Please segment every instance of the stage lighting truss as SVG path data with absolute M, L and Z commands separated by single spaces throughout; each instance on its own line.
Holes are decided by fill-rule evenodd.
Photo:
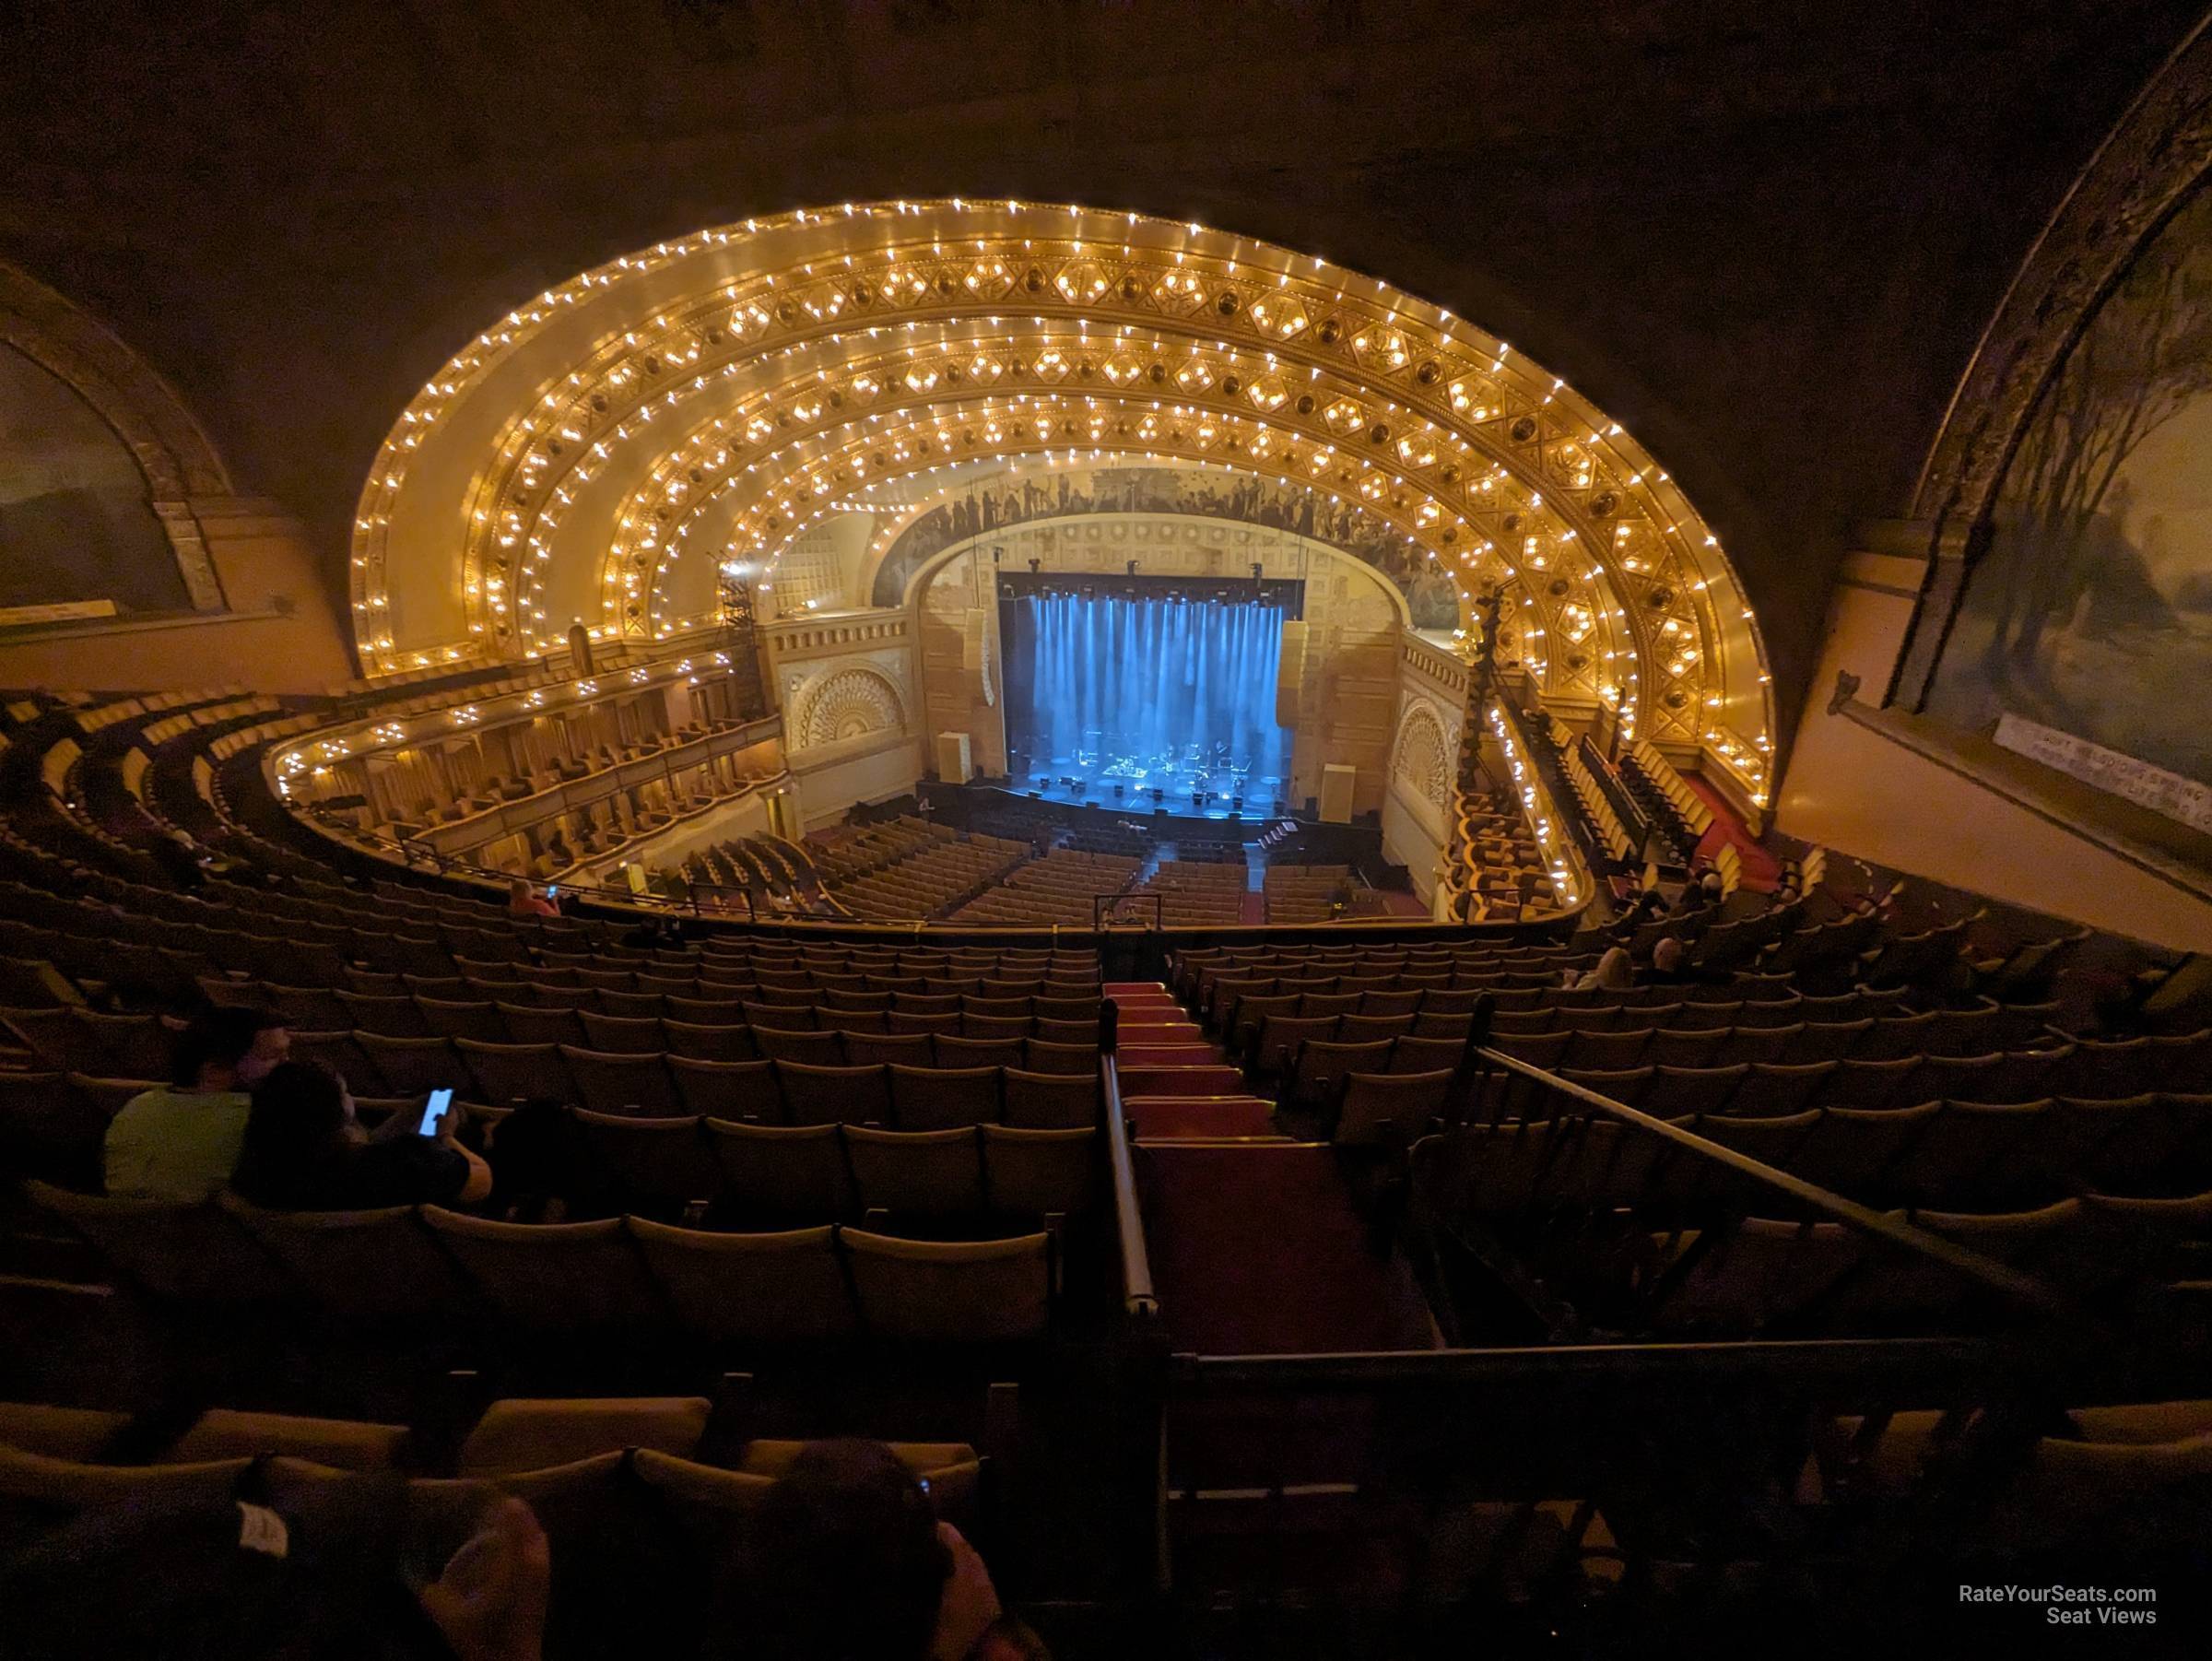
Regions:
M 423 388 L 391 430 L 362 493 L 352 551 L 357 632 L 371 676 L 443 663 L 524 658 L 554 651 L 578 611 L 595 638 L 652 642 L 712 624 L 713 584 L 683 575 L 740 549 L 772 564 L 804 528 L 888 483 L 928 479 L 970 458 L 1046 465 L 1133 457 L 1297 480 L 1357 506 L 1405 540 L 1407 559 L 1451 580 L 1465 609 L 1482 586 L 1504 585 L 1522 656 L 1550 691 L 1618 696 L 1645 735 L 1697 744 L 1761 797 L 1773 715 L 1756 622 L 1714 535 L 1646 452 L 1556 378 L 1447 312 L 1309 255 L 1145 216 L 1014 201 L 854 204 L 755 219 L 655 245 L 552 289 L 478 336 Z M 459 637 L 429 639 L 395 623 L 389 593 L 399 564 L 449 560 L 455 528 L 462 539 Z M 1584 642 L 1558 625 L 1571 606 L 1594 619 Z

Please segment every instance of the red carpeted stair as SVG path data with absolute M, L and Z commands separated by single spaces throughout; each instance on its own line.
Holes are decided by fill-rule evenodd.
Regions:
M 1275 1137 L 1271 1103 L 1249 1092 L 1241 1071 L 1226 1061 L 1218 1045 L 1207 1039 L 1161 982 L 1107 983 L 1102 990 L 1120 1008 L 1116 1059 L 1124 1109 L 1140 1140 Z
M 1710 861 L 1723 845 L 1733 843 L 1742 859 L 1744 886 L 1758 891 L 1771 891 L 1778 882 L 1781 870 L 1779 861 L 1752 836 L 1746 822 L 1719 790 L 1694 773 L 1683 775 L 1685 783 L 1713 811 L 1713 821 L 1700 841 L 1695 858 Z
M 1120 1007 L 1117 1066 L 1124 1112 L 1135 1127 L 1148 1244 L 1164 1319 L 1176 1348 L 1209 1354 L 1299 1353 L 1429 1347 L 1433 1338 L 1418 1294 L 1401 1266 L 1373 1252 L 1328 1146 L 1291 1141 L 1277 1131 L 1269 1101 L 1250 1092 L 1241 1076 L 1160 983 L 1109 983 L 1103 990 Z

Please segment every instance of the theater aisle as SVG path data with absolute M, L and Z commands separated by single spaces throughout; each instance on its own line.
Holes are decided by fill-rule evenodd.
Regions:
M 1373 1250 L 1327 1145 L 1293 1141 L 1275 1130 L 1269 1101 L 1251 1093 L 1239 1072 L 1160 983 L 1110 983 L 1103 989 L 1121 1009 L 1117 1060 L 1125 1113 L 1136 1129 L 1138 1175 L 1154 1278 L 1170 1338 L 1176 1349 L 1206 1354 L 1258 1354 L 1430 1348 L 1435 1340 L 1422 1301 L 1403 1264 Z

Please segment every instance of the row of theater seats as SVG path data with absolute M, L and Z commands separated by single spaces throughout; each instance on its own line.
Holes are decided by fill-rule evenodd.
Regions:
M 851 1125 L 921 1134 L 987 1125 L 1022 1132 L 1079 1134 L 1098 1123 L 1097 1078 L 1004 1069 L 821 1068 L 760 1062 L 670 1067 L 677 1086 L 672 1095 L 656 1094 L 657 1083 L 596 1093 L 551 1088 L 503 1095 L 492 1087 L 541 1081 L 495 1074 L 462 1090 L 475 1115 L 496 1126 L 517 1099 L 573 1105 L 585 1123 L 641 1126 L 630 1140 L 618 1129 L 594 1130 L 597 1140 L 638 1147 L 657 1129 L 706 1122 L 737 1124 L 747 1132 Z M 99 1078 L 77 1073 L 0 1072 L 0 1173 L 35 1176 L 92 1191 L 100 1186 L 104 1137 L 114 1115 L 130 1098 L 151 1087 L 147 1080 Z M 365 1124 L 376 1125 L 391 1114 L 418 1113 L 422 1095 L 357 1096 L 357 1111 Z M 711 1197 L 705 1188 L 683 1198 Z
M 730 1615 L 715 1602 L 727 1573 L 743 1562 L 763 1505 L 810 1443 L 757 1436 L 735 1441 L 701 1396 L 500 1400 L 490 1404 L 453 1458 L 432 1461 L 429 1475 L 412 1458 L 426 1443 L 406 1426 L 221 1409 L 206 1411 L 166 1446 L 141 1453 L 129 1446 L 134 1427 L 103 1414 L 0 1404 L 0 1545 L 37 1537 L 76 1518 L 109 1508 L 180 1518 L 216 1511 L 236 1519 L 237 1503 L 265 1508 L 327 1549 L 374 1549 L 346 1532 L 357 1506 L 395 1482 L 403 1544 L 441 1563 L 472 1534 L 488 1502 L 503 1494 L 525 1500 L 548 1537 L 554 1580 L 546 1638 L 547 1655 L 690 1654 Z M 1002 1455 L 964 1441 L 889 1443 L 890 1451 L 915 1475 L 934 1514 L 994 1553 Z M 73 1579 L 52 1599 L 34 1584 L 16 1615 L 41 1627 L 80 1612 L 51 1604 L 83 1588 Z M 103 1455 L 103 1442 L 121 1437 L 123 1458 Z
M 1293 924 L 1328 921 L 1334 913 L 1334 903 L 1349 883 L 1349 867 L 1340 865 L 1297 866 L 1270 863 L 1262 878 L 1267 922 L 1275 924 Z
M 225 978 L 200 984 L 210 1003 L 269 1007 L 300 1028 L 367 1030 L 391 1036 L 466 1036 L 501 1042 L 567 1042 L 610 1049 L 638 1047 L 610 1039 L 629 1030 L 617 1023 L 662 1020 L 701 1026 L 744 1025 L 786 1031 L 940 1031 L 958 1035 L 1036 1037 L 1069 1043 L 1096 1038 L 1101 1000 L 1075 983 L 1031 983 L 1068 994 L 1032 996 L 1006 991 L 1004 983 L 867 977 L 868 991 L 702 980 L 687 984 L 650 975 L 631 978 L 656 988 L 685 984 L 690 991 L 631 990 L 402 976 L 385 990 L 365 991 L 353 984 L 329 990 Z
M 1235 864 L 1192 863 L 1181 859 L 1162 862 L 1130 892 L 1160 897 L 1160 923 L 1167 927 L 1233 925 L 1241 921 L 1244 897 L 1248 889 L 1248 869 L 1241 861 Z M 1147 917 L 1141 908 L 1135 914 Z
M 2119 1101 L 2055 1101 L 2005 1106 L 1951 1101 L 1926 1101 L 1903 1109 L 1819 1108 L 1761 1118 L 1691 1112 L 1666 1115 L 1666 1122 L 1829 1191 L 1870 1204 L 1935 1206 L 2031 1205 L 2088 1192 L 2191 1228 L 2211 1221 L 2200 1191 L 2212 1184 L 2212 1095 L 2148 1092 Z M 1526 1207 L 1558 1196 L 1551 1184 L 1571 1183 L 1580 1201 L 1668 1210 L 1721 1193 L 1780 1204 L 1773 1189 L 1648 1133 L 1600 1118 L 1558 1120 L 1537 1117 L 1469 1123 L 1449 1134 L 1465 1139 L 1455 1151 L 1488 1193 Z
M 726 1035 L 747 1033 L 766 1051 L 782 1047 L 812 1058 L 703 1059 L 670 1052 L 600 1052 L 562 1045 L 495 1045 L 467 1040 L 382 1038 L 366 1032 L 291 1033 L 292 1055 L 320 1060 L 372 1095 L 406 1095 L 471 1082 L 490 1104 L 537 1099 L 573 1102 L 606 1112 L 711 1112 L 767 1117 L 788 1111 L 807 1123 L 835 1110 L 841 1091 L 860 1104 L 881 1099 L 890 1066 L 908 1073 L 936 1069 L 1050 1076 L 1087 1085 L 1096 1078 L 1097 1049 L 1033 1040 L 967 1040 L 941 1035 L 903 1038 L 832 1032 L 784 1034 L 738 1028 L 708 1030 Z M 892 1057 L 869 1061 L 847 1059 L 869 1054 Z
M 1097 1133 L 1092 1128 L 1026 1128 L 984 1122 L 931 1129 L 889 1130 L 859 1123 L 788 1126 L 745 1124 L 707 1117 L 633 1117 L 574 1111 L 601 1178 L 594 1205 L 616 1205 L 651 1218 L 688 1215 L 782 1225 L 859 1219 L 943 1238 L 1004 1236 L 1006 1222 L 1061 1231 L 1089 1217 L 1097 1188 Z
M 1202 976 L 1246 973 L 1383 975 L 1465 970 L 1470 972 L 1544 974 L 1555 984 L 1565 967 L 1583 967 L 1595 960 L 1597 950 L 1589 947 L 1474 941 L 1447 945 L 1428 943 L 1359 947 L 1330 945 L 1185 947 L 1174 954 L 1169 984 L 1186 1003 L 1196 996 Z
M 2164 1286 L 2206 1308 L 2203 1240 L 2212 1219 L 2212 1193 L 2154 1200 L 2089 1192 L 2022 1210 L 1962 1210 L 1899 1205 L 1892 1218 L 1966 1248 L 1983 1261 L 2030 1276 L 2037 1292 L 1994 1287 L 1959 1268 L 1831 1220 L 1785 1214 L 1786 1198 L 1756 1178 L 1738 1176 L 1618 1125 L 1468 1127 L 1417 1141 L 1410 1156 L 1415 1208 L 1435 1231 L 1488 1261 L 1511 1264 L 1517 1287 L 1558 1325 L 1563 1311 L 1574 1327 L 1630 1337 L 1876 1336 L 1912 1331 L 1956 1332 L 2035 1315 L 2042 1295 L 2137 1302 L 2146 1286 Z
M 418 1337 L 439 1331 L 487 1347 L 541 1340 L 706 1345 L 719 1350 L 869 1337 L 891 1343 L 973 1344 L 1033 1339 L 1046 1333 L 1057 1296 L 1060 1260 L 1050 1231 L 984 1240 L 916 1240 L 837 1224 L 747 1233 L 691 1229 L 631 1215 L 576 1222 L 514 1224 L 426 1207 L 337 1213 L 263 1211 L 227 1195 L 197 1205 L 100 1198 L 31 1183 L 32 1202 L 95 1246 L 131 1290 L 181 1316 L 228 1310 L 310 1316 L 358 1335 L 384 1328 Z
M 332 1472 L 397 1473 L 432 1482 L 504 1478 L 639 1450 L 772 1481 L 786 1472 L 809 1444 L 806 1441 L 743 1435 L 736 1408 L 700 1396 L 643 1396 L 500 1398 L 488 1403 L 458 1437 L 440 1427 L 426 1433 L 412 1425 L 210 1408 L 179 1428 L 117 1411 L 0 1401 L 0 1492 L 14 1501 L 73 1502 L 59 1478 L 76 1475 L 87 1490 L 121 1488 L 139 1479 L 157 1488 L 182 1466 L 273 1459 L 305 1461 Z M 982 1498 L 983 1455 L 970 1442 L 890 1443 L 913 1471 L 929 1476 L 932 1499 L 966 1527 Z M 989 1428 L 1000 1433 L 1016 1410 L 1017 1387 L 1001 1384 L 991 1391 Z
M 1069 953 L 842 948 L 808 953 L 794 946 L 765 950 L 712 940 L 688 950 L 624 947 L 620 925 L 510 918 L 501 910 L 454 899 L 426 904 L 384 886 L 373 895 L 332 886 L 327 899 L 222 886 L 191 896 L 107 878 L 84 885 L 92 891 L 81 899 L 16 882 L 0 882 L 0 956 L 53 964 L 75 979 L 131 985 L 134 973 L 189 1002 L 197 979 L 236 973 L 301 986 L 358 985 L 359 975 L 411 973 L 430 979 L 519 980 L 630 991 L 640 972 L 672 984 L 716 977 L 739 984 L 766 976 L 807 985 L 811 970 L 910 977 L 943 971 L 953 977 L 1019 976 L 1033 992 L 1036 978 L 1088 974 L 1095 989 L 1096 958 Z

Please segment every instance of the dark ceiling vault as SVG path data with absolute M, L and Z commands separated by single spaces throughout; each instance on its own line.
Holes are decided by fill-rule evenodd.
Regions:
M 673 234 L 793 206 L 908 195 L 1014 195 L 1147 208 L 1311 250 L 1424 295 L 1526 348 L 1643 440 L 1717 525 L 1761 615 L 1787 724 L 1809 669 L 1833 564 L 1851 520 L 1901 512 L 1952 386 L 2021 255 L 2114 118 L 2196 18 L 2196 2 L 1659 0 L 1584 6 L 1260 0 L 608 0 L 586 7 L 489 0 L 300 6 L 32 0 L 0 67 L 0 252 L 100 314 L 178 384 L 241 482 L 296 506 L 313 526 L 340 600 L 347 519 L 375 446 L 406 398 L 479 326 L 577 270 Z

